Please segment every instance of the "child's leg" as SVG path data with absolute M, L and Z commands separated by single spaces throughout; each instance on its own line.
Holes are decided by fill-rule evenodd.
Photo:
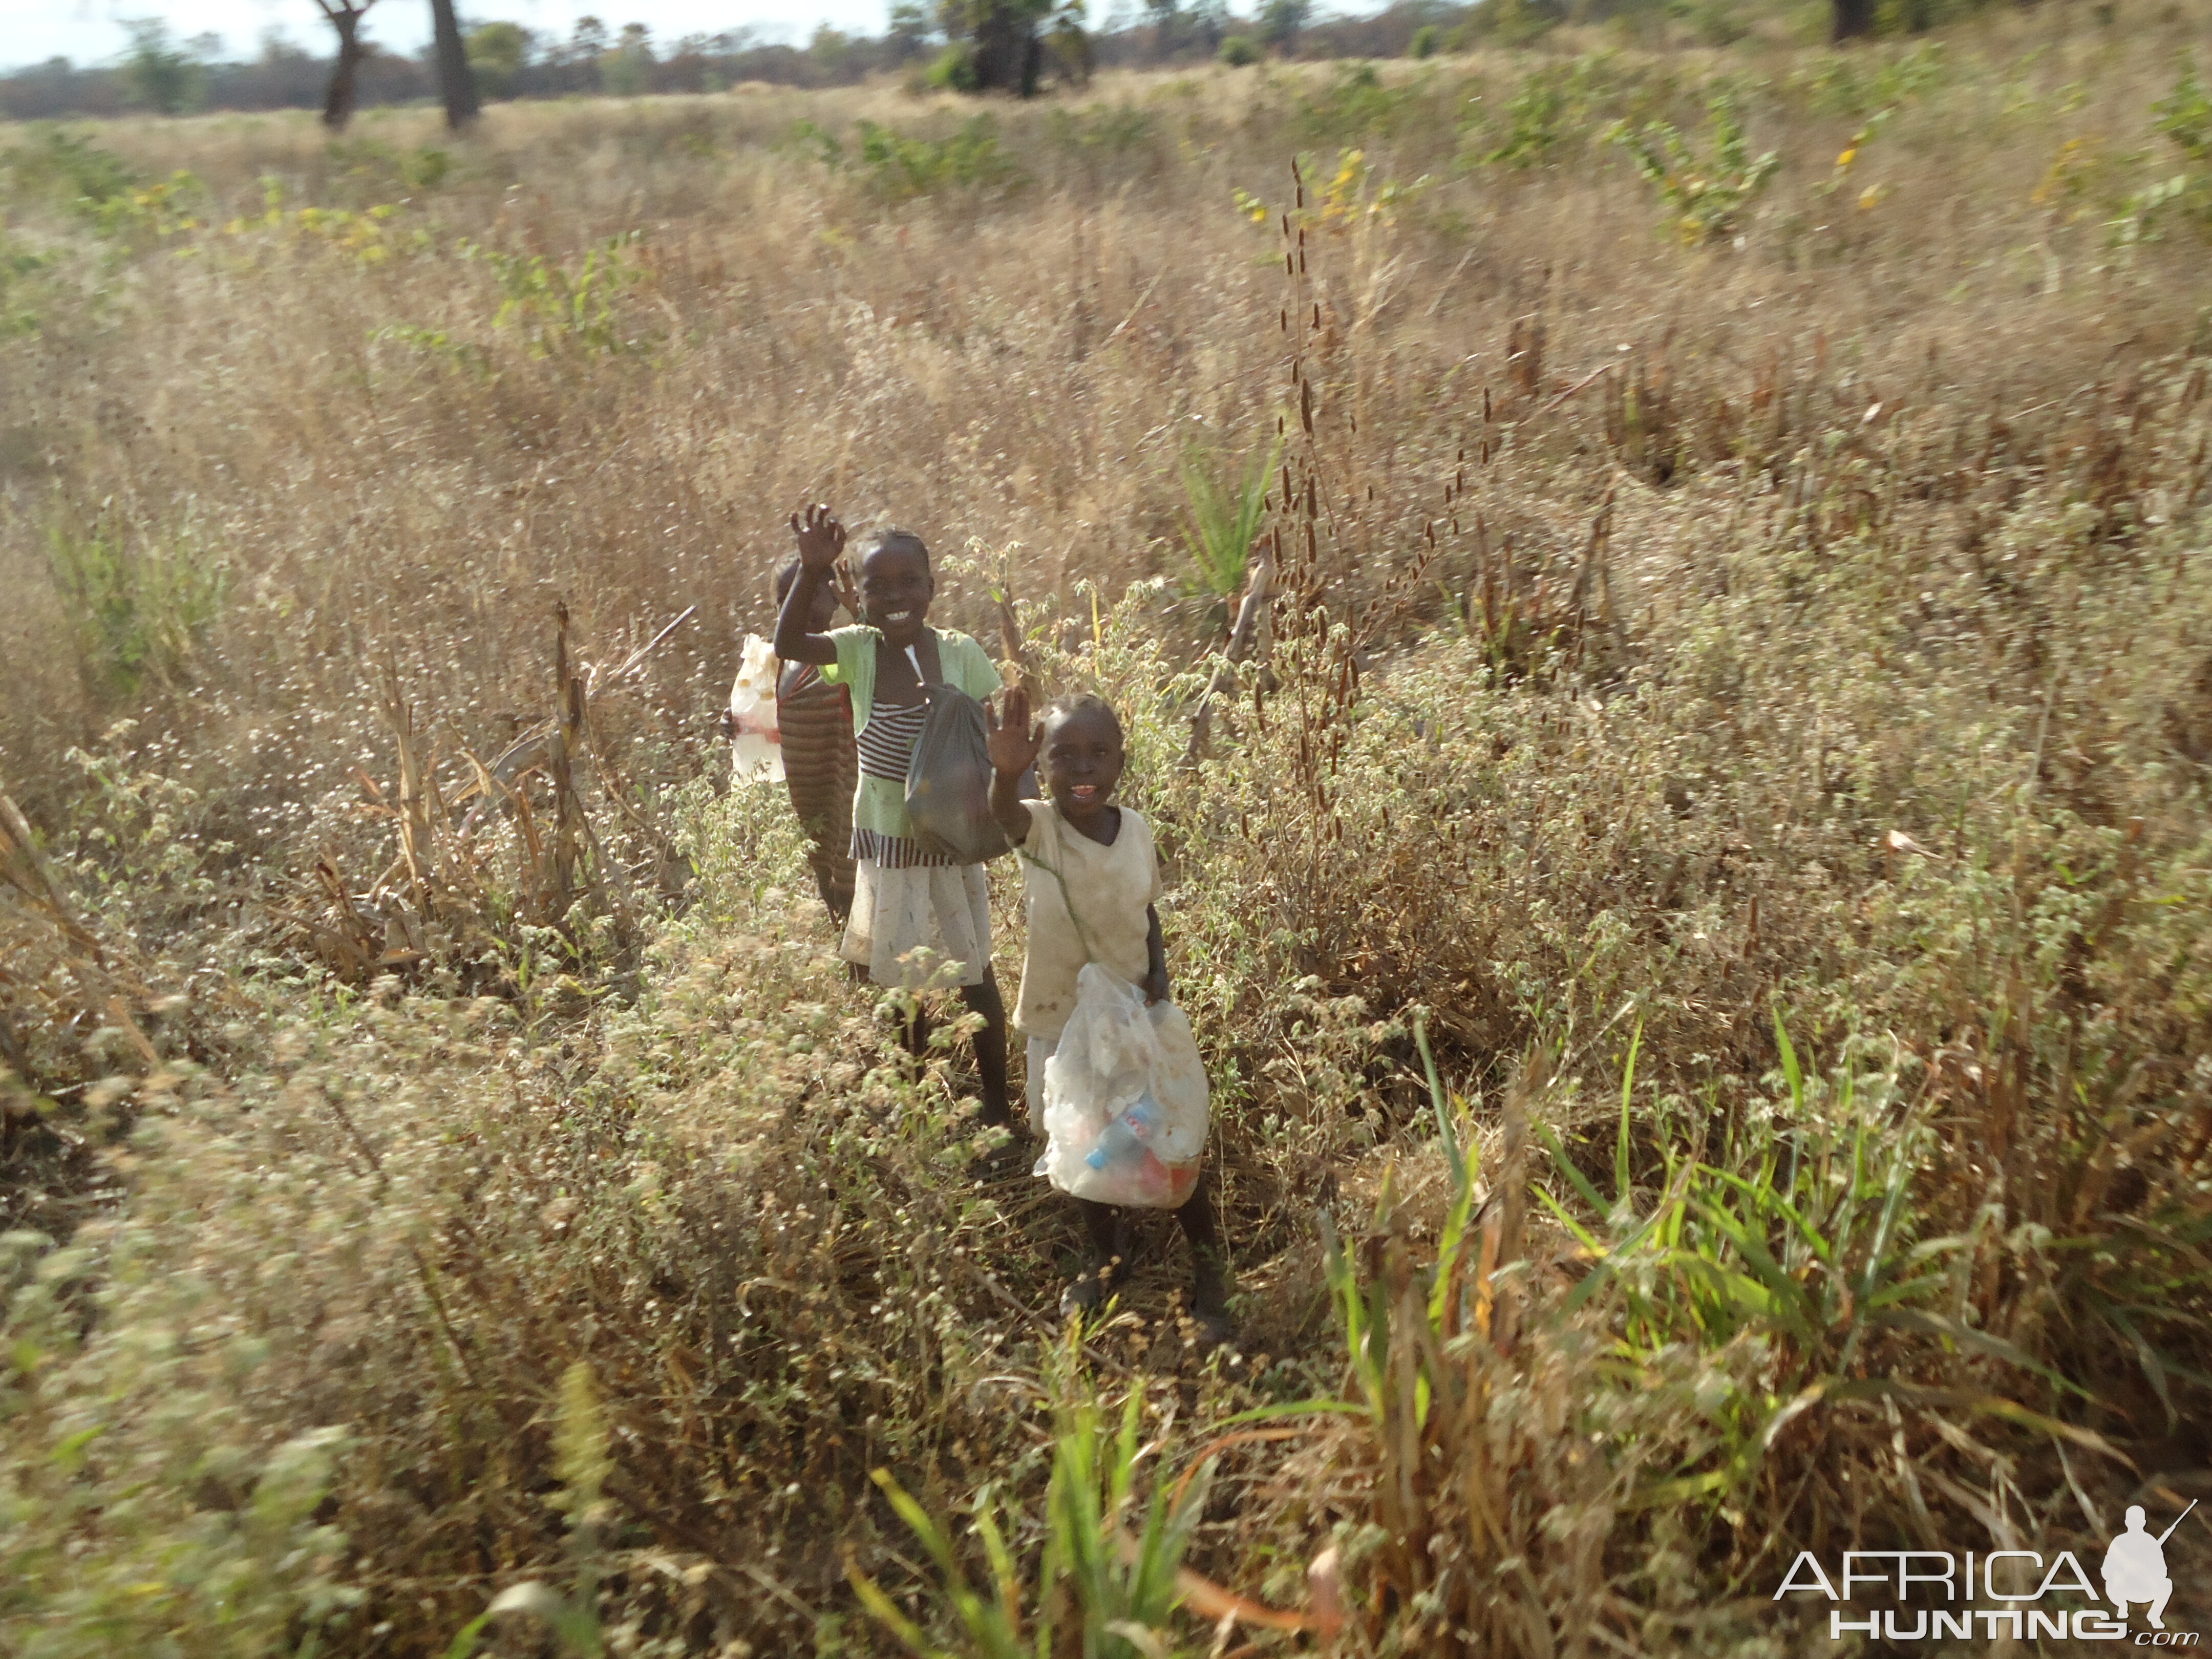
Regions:
M 927 1060 L 930 1032 L 930 1026 L 927 1010 L 918 996 L 915 1000 L 911 1016 L 901 1027 L 901 1046 L 915 1060 Z M 874 983 L 873 977 L 866 964 L 855 962 L 847 962 L 848 975 L 853 984 L 871 985 Z
M 849 882 L 841 883 L 840 873 L 826 853 L 817 848 L 815 855 L 811 860 L 819 895 L 836 927 L 842 933 L 849 921 L 854 899 L 854 890 Z
M 1202 1322 L 1217 1322 L 1226 1334 L 1229 1263 L 1212 1204 L 1211 1171 L 1202 1171 L 1196 1187 L 1176 1214 L 1194 1256 L 1194 1315 Z
M 1007 1018 L 1004 1001 L 994 972 L 988 967 L 981 984 L 962 987 L 961 996 L 969 1008 L 983 1015 L 986 1023 L 975 1036 L 974 1048 L 982 1091 L 981 1121 L 987 1125 L 1011 1127 L 1012 1120 L 1007 1092 Z
M 1062 1297 L 1062 1313 L 1078 1310 L 1091 1312 L 1101 1305 L 1106 1297 L 1108 1285 L 1127 1250 L 1121 1215 L 1114 1206 L 1079 1198 L 1075 1201 L 1084 1228 L 1085 1266 L 1079 1278 L 1069 1285 Z

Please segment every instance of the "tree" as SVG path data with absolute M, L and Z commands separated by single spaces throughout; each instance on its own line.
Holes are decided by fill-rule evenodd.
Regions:
M 650 42 L 649 28 L 642 23 L 632 22 L 623 26 L 617 47 L 602 59 L 601 81 L 604 89 L 613 95 L 629 97 L 639 95 L 650 89 L 651 70 L 656 61 Z
M 1066 63 L 1070 53 L 1069 32 L 1081 33 L 1082 0 L 1071 0 L 1055 14 L 1053 0 L 941 0 L 939 17 L 951 45 L 933 76 L 943 84 L 969 91 L 1006 90 L 1025 98 L 1036 94 L 1045 63 L 1041 27 L 1051 19 L 1057 55 Z
M 824 21 L 818 25 L 808 45 L 807 53 L 823 75 L 834 80 L 841 76 L 853 55 L 854 43 L 850 37 Z
M 1176 46 L 1183 16 L 1179 0 L 1144 0 L 1145 11 L 1152 27 L 1155 57 L 1164 59 L 1170 56 Z
M 430 0 L 434 27 L 434 57 L 437 77 L 449 130 L 459 131 L 473 124 L 480 114 L 480 104 L 458 21 L 453 0 Z
M 1224 0 L 1195 0 L 1188 15 L 1193 30 L 1199 42 L 1209 55 L 1216 52 L 1229 27 L 1230 18 Z
M 1088 85 L 1094 68 L 1094 55 L 1091 38 L 1083 26 L 1081 0 L 1076 0 L 1055 15 L 1046 39 L 1056 69 L 1057 78 L 1064 83 L 1081 88 Z
M 889 59 L 894 64 L 903 63 L 926 52 L 936 31 L 925 8 L 911 0 L 902 0 L 890 7 L 888 24 L 884 42 Z
M 1258 33 L 1261 41 L 1287 53 L 1294 46 L 1297 36 L 1311 15 L 1313 0 L 1266 0 L 1260 12 Z
M 602 62 L 609 51 L 609 40 L 604 22 L 595 15 L 586 14 L 576 18 L 569 41 L 553 54 L 556 63 L 575 66 L 580 76 L 582 90 L 596 90 L 599 85 Z
M 356 105 L 358 69 L 368 53 L 358 35 L 361 22 L 376 0 L 316 0 L 319 9 L 337 35 L 337 51 L 325 97 L 322 121 L 332 131 L 342 131 L 347 125 Z
M 177 114 L 195 100 L 201 83 L 198 66 L 187 53 L 172 45 L 167 23 L 155 17 L 125 21 L 131 42 L 125 58 L 125 76 L 133 101 L 161 115 Z
M 487 96 L 496 99 L 511 95 L 530 57 L 532 43 L 531 31 L 512 21 L 495 21 L 470 30 L 465 43 L 468 64 Z
M 1875 33 L 1876 18 L 1875 0 L 1833 0 L 1832 40 L 1838 43 L 1852 39 L 1870 36 Z

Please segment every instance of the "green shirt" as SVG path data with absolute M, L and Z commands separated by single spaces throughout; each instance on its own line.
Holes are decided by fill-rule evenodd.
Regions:
M 854 624 L 832 630 L 828 636 L 836 646 L 837 660 L 820 669 L 823 680 L 849 688 L 855 738 L 865 729 L 872 715 L 880 630 L 867 624 Z M 854 831 L 903 840 L 913 838 L 902 781 L 862 774 L 855 788 L 853 819 Z M 1003 684 L 996 668 L 980 644 L 964 633 L 933 629 L 944 681 L 981 702 Z

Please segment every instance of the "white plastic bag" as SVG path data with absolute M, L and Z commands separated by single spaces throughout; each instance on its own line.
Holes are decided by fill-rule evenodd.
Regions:
M 1045 1071 L 1043 1093 L 1048 1145 L 1034 1171 L 1076 1197 L 1116 1206 L 1170 1209 L 1180 1207 L 1197 1184 L 1208 1127 L 1208 1091 L 1203 1064 L 1187 1017 L 1170 1002 L 1147 1007 L 1139 989 L 1094 962 L 1079 971 L 1074 1009 Z
M 779 782 L 785 779 L 775 698 L 780 666 L 769 641 L 750 633 L 744 642 L 740 665 L 732 688 L 728 707 L 732 747 L 732 781 L 736 782 Z

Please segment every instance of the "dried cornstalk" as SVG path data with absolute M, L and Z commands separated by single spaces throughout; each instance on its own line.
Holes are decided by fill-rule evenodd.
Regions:
M 104 968 L 106 957 L 98 940 L 84 927 L 40 855 L 27 821 L 4 791 L 0 791 L 0 878 L 30 900 L 33 906 L 46 914 L 76 949 Z
M 553 920 L 566 915 L 570 904 L 577 854 L 578 831 L 574 822 L 580 809 L 574 787 L 571 762 L 582 733 L 584 717 L 583 685 L 571 668 L 568 638 L 569 615 L 565 600 L 556 603 L 556 630 L 555 660 L 556 722 L 548 743 L 548 769 L 554 787 L 555 823 Z

